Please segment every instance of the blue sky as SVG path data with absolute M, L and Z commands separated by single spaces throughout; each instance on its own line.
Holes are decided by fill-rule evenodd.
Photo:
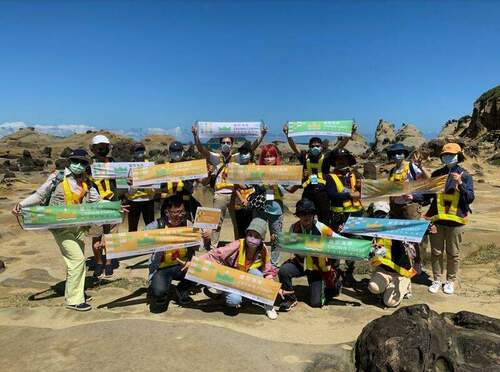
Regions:
M 362 133 L 372 133 L 381 117 L 399 126 L 402 122 L 415 123 L 424 133 L 437 132 L 446 120 L 471 113 L 473 101 L 484 91 L 499 84 L 500 50 L 500 1 L 378 1 L 280 2 L 258 1 L 113 2 L 43 1 L 33 2 L 0 2 L 0 123 L 20 121 L 32 124 L 84 124 L 106 129 L 190 127 L 194 120 L 264 120 L 277 134 L 286 120 L 319 120 L 355 118 Z

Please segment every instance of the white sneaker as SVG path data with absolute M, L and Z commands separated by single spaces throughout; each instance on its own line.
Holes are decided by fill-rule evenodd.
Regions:
M 272 309 L 266 309 L 266 314 L 269 319 L 274 320 L 278 318 L 278 315 L 274 308 L 270 308 Z
M 434 294 L 439 292 L 438 291 L 441 289 L 442 283 L 439 281 L 433 281 L 431 285 L 428 287 L 428 291 Z
M 446 281 L 443 288 L 443 292 L 447 294 L 453 294 L 454 292 L 454 283 L 449 281 Z

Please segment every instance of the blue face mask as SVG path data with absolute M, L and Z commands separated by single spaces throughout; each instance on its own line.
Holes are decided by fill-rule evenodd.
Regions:
M 398 161 L 403 160 L 405 159 L 405 155 L 403 154 L 395 154 L 394 157 L 394 159 Z
M 310 154 L 314 156 L 319 156 L 321 152 L 321 147 L 312 147 L 310 150 Z
M 458 155 L 456 154 L 445 154 L 441 156 L 441 158 L 442 162 L 446 165 L 451 166 L 458 163 Z

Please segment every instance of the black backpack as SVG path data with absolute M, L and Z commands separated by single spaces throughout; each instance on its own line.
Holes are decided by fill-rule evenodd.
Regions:
M 58 172 L 52 181 L 49 193 L 45 196 L 45 198 L 40 205 L 43 206 L 47 206 L 49 205 L 50 199 L 53 193 L 57 187 L 64 179 L 64 170 L 59 170 Z

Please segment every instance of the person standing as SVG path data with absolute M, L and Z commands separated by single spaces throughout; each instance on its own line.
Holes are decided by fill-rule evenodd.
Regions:
M 408 199 L 424 204 L 431 204 L 425 215 L 432 223 L 430 232 L 431 260 L 433 275 L 433 281 L 429 288 L 429 292 L 436 293 L 442 289 L 445 294 L 453 294 L 459 268 L 460 258 L 460 247 L 462 240 L 464 226 L 467 222 L 467 217 L 471 211 L 470 205 L 475 199 L 472 176 L 458 164 L 465 160 L 461 147 L 455 143 L 448 143 L 443 146 L 441 153 L 441 160 L 444 166 L 431 174 L 432 177 L 448 175 L 445 187 L 443 192 L 434 194 L 421 194 L 417 193 L 406 196 Z M 446 256 L 446 280 L 443 286 L 444 272 L 444 265 L 443 261 Z
M 17 216 L 21 214 L 22 208 L 39 205 L 50 205 L 48 206 L 79 204 L 96 202 L 101 199 L 96 186 L 87 176 L 86 171 L 91 159 L 84 149 L 77 149 L 70 154 L 68 166 L 62 171 L 51 174 L 46 181 L 34 193 L 18 203 L 11 212 Z M 63 257 L 66 268 L 65 301 L 67 308 L 78 311 L 91 311 L 91 305 L 87 304 L 84 290 L 86 267 L 85 269 L 84 238 L 88 227 L 67 227 L 50 229 Z
M 232 223 L 235 225 L 234 209 L 230 208 L 231 204 L 231 196 L 233 192 L 234 186 L 226 182 L 227 176 L 227 169 L 231 162 L 241 164 L 240 153 L 232 153 L 232 149 L 234 144 L 234 139 L 231 137 L 226 137 L 220 138 L 221 153 L 210 152 L 204 147 L 199 138 L 197 126 L 193 125 L 192 129 L 195 145 L 202 156 L 207 159 L 210 165 L 214 168 L 212 173 L 215 182 L 213 184 L 214 193 L 213 206 L 215 208 L 221 209 L 221 220 L 218 229 L 213 233 L 211 247 L 212 249 L 217 247 L 219 242 L 221 229 L 226 212 L 229 211 Z M 254 152 L 262 141 L 267 131 L 264 126 L 261 131 L 261 136 L 254 141 L 252 145 L 252 152 Z

